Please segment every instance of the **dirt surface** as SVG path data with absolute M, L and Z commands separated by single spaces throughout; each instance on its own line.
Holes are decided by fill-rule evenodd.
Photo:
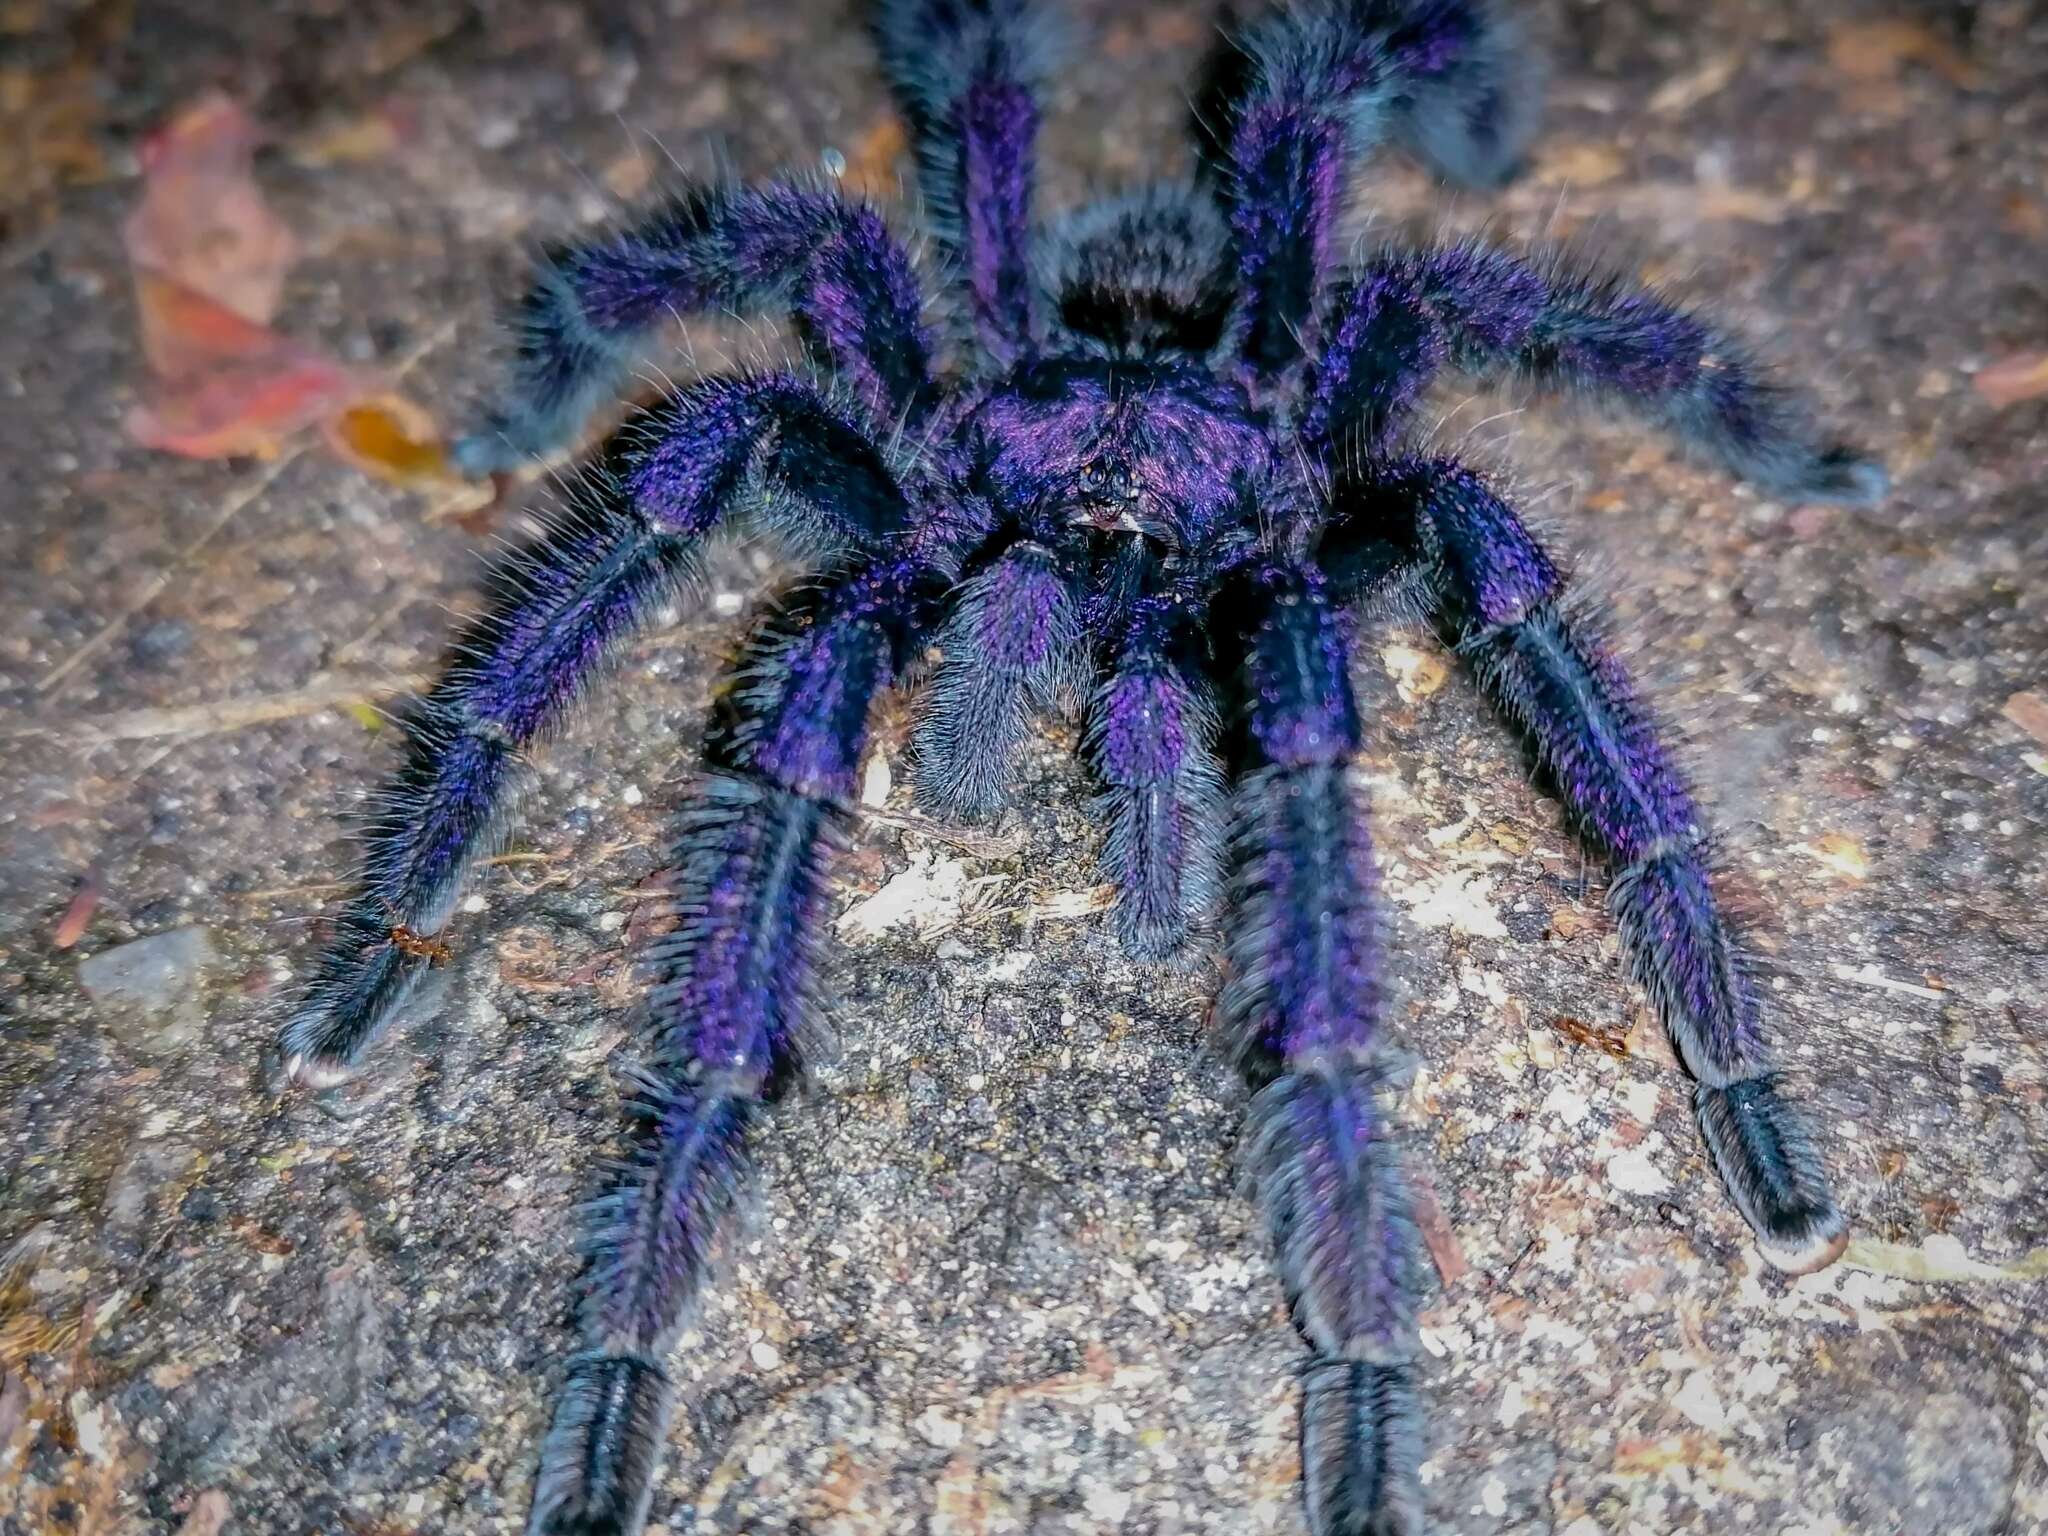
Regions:
M 490 540 L 472 506 L 378 483 L 297 441 L 270 464 L 176 460 L 123 436 L 142 378 L 121 222 L 137 200 L 141 136 L 207 86 L 227 87 L 275 136 L 257 179 L 302 245 L 278 324 L 350 361 L 415 359 L 407 392 L 454 421 L 494 378 L 494 315 L 533 243 L 589 229 L 672 171 L 844 161 L 890 191 L 907 171 L 856 16 L 835 2 L 44 4 L 1 5 L 0 454 L 10 480 L 0 553 L 0 1212 L 0 1531 L 464 1532 L 517 1530 L 565 1332 L 576 1202 L 614 1134 L 632 991 L 627 942 L 754 566 L 725 557 L 710 600 L 634 648 L 600 703 L 544 755 L 523 838 L 475 884 L 437 990 L 331 1104 L 269 1091 L 261 1060 L 351 859 L 339 817 L 390 762 L 375 705 L 427 668 Z M 1701 1155 L 1680 1078 L 1622 976 L 1601 890 L 1495 722 L 1422 632 L 1376 634 L 1359 676 L 1412 1086 L 1413 1163 L 1443 1211 L 1424 1365 L 1432 1531 L 1993 1533 L 2048 1530 L 2048 848 L 2046 395 L 2015 399 L 2048 341 L 2048 14 L 2029 4 L 1571 3 L 1538 10 L 1557 56 L 1553 113 L 1528 178 L 1496 200 L 1457 199 L 1451 221 L 1595 242 L 1717 306 L 1816 391 L 1828 420 L 1890 461 L 1896 494 L 1868 512 L 1785 507 L 1685 465 L 1644 432 L 1467 390 L 1445 394 L 1442 439 L 1515 468 L 1691 745 L 1793 1075 L 1810 1102 L 1858 1238 L 1846 1263 L 1796 1282 L 1764 1269 Z M 909 825 L 900 711 L 884 729 L 841 901 L 910 895 L 920 930 L 851 923 L 822 987 L 841 1053 L 765 1144 L 763 1197 L 725 1283 L 679 1354 L 685 1391 L 654 1509 L 665 1532 L 1296 1532 L 1293 1340 L 1233 1166 L 1244 1093 L 1202 1042 L 1213 969 L 1159 977 L 1123 961 L 1091 907 L 1095 835 L 1063 727 L 1033 745 L 1011 812 L 964 846 Z M 1047 207 L 1144 171 L 1182 168 L 1182 86 L 1210 32 L 1207 7 L 1095 5 L 1055 107 Z M 1413 169 L 1369 173 L 1383 223 L 1447 206 Z M 700 361 L 775 350 L 773 334 L 694 329 Z M 403 132 L 349 141 L 346 129 L 396 102 Z

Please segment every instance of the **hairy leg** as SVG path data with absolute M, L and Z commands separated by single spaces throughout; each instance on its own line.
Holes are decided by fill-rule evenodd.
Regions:
M 718 1241 L 748 1176 L 747 1134 L 765 1106 L 799 1069 L 809 973 L 824 919 L 829 859 L 848 813 L 872 701 L 895 675 L 915 629 L 905 567 L 872 569 L 829 591 L 745 671 L 737 727 L 721 749 L 679 837 L 678 928 L 652 949 L 655 1054 L 637 1093 L 638 1130 L 629 1157 L 594 1207 L 580 1317 L 584 1348 L 570 1361 L 542 1458 L 529 1529 L 532 1536 L 638 1531 L 645 1515 L 670 1409 L 666 1358 L 708 1278 Z
M 1312 1359 L 1303 1377 L 1303 1488 L 1315 1536 L 1415 1536 L 1420 1526 L 1420 1424 L 1412 1383 L 1420 1250 L 1380 1088 L 1385 1078 L 1373 867 L 1362 804 L 1346 773 L 1360 739 L 1342 620 L 1314 571 L 1277 570 L 1250 584 L 1239 605 L 1246 652 L 1247 763 L 1234 792 L 1232 815 L 1238 876 L 1228 982 L 1218 1003 L 1225 1039 L 1258 1090 L 1250 1109 L 1249 1169 L 1269 1218 L 1282 1282 Z
M 405 999 L 431 957 L 406 937 L 429 938 L 444 926 L 467 868 L 498 845 L 523 776 L 523 751 L 561 717 L 619 643 L 658 610 L 690 566 L 693 548 L 749 482 L 760 478 L 816 488 L 818 471 L 830 464 L 837 499 L 811 520 L 818 537 L 843 539 L 902 517 L 902 497 L 877 454 L 808 385 L 772 376 L 707 381 L 649 415 L 620 475 L 595 482 L 577 496 L 538 542 L 509 556 L 494 574 L 485 611 L 456 640 L 446 672 L 404 720 L 404 766 L 379 796 L 365 836 L 361 878 L 305 997 L 281 1031 L 287 1073 L 317 1087 L 340 1081 Z
M 1033 541 L 1020 541 L 964 585 L 938 638 L 943 654 L 913 736 L 916 786 L 920 799 L 940 814 L 968 817 L 988 816 L 998 807 L 1013 756 L 1033 709 L 1053 706 L 1079 670 L 1079 597 L 1074 574 L 1064 569 L 1052 551 Z
M 1882 466 L 1849 449 L 1821 441 L 1798 398 L 1774 382 L 1737 341 L 1685 309 L 1634 286 L 1587 272 L 1556 256 L 1527 257 L 1479 243 L 1460 242 L 1423 250 L 1385 252 L 1339 290 L 1332 303 L 1302 419 L 1301 440 L 1318 463 L 1352 451 L 1367 456 L 1387 451 L 1435 375 L 1446 365 L 1515 375 L 1547 388 L 1577 391 L 1630 406 L 1708 459 L 1771 493 L 1809 501 L 1874 502 L 1888 487 Z
M 1051 22 L 1031 0 L 883 0 L 874 23 L 883 63 L 916 139 L 924 198 L 941 237 L 960 251 L 978 337 L 996 361 L 1008 363 L 1032 345 L 1034 326 L 1030 231 L 1040 94 L 1059 51 Z
M 1445 622 L 1496 703 L 1527 735 L 1585 840 L 1609 860 L 1616 873 L 1609 898 L 1635 973 L 1648 992 L 1696 1084 L 1695 1106 L 1710 1151 L 1733 1200 L 1773 1262 L 1794 1271 L 1821 1266 L 1838 1256 L 1847 1236 L 1801 1114 L 1780 1096 L 1763 1037 L 1760 998 L 1714 899 L 1704 821 L 1617 662 L 1562 611 L 1563 579 L 1548 555 L 1482 479 L 1454 463 L 1411 461 L 1385 466 L 1375 492 L 1390 504 L 1367 522 L 1385 522 L 1398 502 L 1412 515 Z
M 1117 922 L 1124 947 L 1141 959 L 1165 959 L 1182 950 L 1214 905 L 1221 877 L 1223 778 L 1216 754 L 1217 715 L 1185 635 L 1175 633 L 1175 608 L 1163 602 L 1141 602 L 1094 699 L 1088 734 L 1089 755 L 1108 790 L 1099 804 L 1108 824 L 1103 853 L 1103 871 L 1118 890 Z
M 604 400 L 612 398 L 665 319 L 695 311 L 788 309 L 819 359 L 878 421 L 915 418 L 929 405 L 931 344 L 921 316 L 923 297 L 909 258 L 873 209 L 820 187 L 785 181 L 761 187 L 716 186 L 689 189 L 625 231 L 562 251 L 544 267 L 517 310 L 518 350 L 512 379 L 480 429 L 454 447 L 456 462 L 472 475 L 498 470 L 565 445 Z
M 1230 212 L 1245 307 L 1244 355 L 1251 367 L 1269 373 L 1299 361 L 1325 276 L 1334 262 L 1352 174 L 1365 154 L 1383 139 L 1394 137 L 1444 175 L 1467 185 L 1493 186 L 1511 174 L 1534 127 L 1541 92 L 1530 48 L 1511 18 L 1488 0 L 1311 0 L 1265 13 L 1227 36 L 1202 102 L 1203 128 Z

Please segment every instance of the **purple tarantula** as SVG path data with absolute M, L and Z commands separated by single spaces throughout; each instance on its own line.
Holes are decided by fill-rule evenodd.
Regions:
M 566 1362 L 528 1528 L 546 1534 L 640 1531 L 672 1401 L 665 1365 L 743 1187 L 755 1123 L 800 1073 L 806 989 L 875 699 L 941 650 L 913 740 L 920 794 L 944 813 L 990 812 L 1032 709 L 1083 696 L 1121 939 L 1140 958 L 1173 957 L 1216 921 L 1228 938 L 1221 1039 L 1254 1088 L 1245 1146 L 1304 1345 L 1301 1453 L 1308 1525 L 1321 1536 L 1420 1530 L 1416 1312 L 1420 1255 L 1382 1091 L 1389 1074 L 1374 876 L 1362 799 L 1348 771 L 1363 731 L 1349 676 L 1356 616 L 1393 605 L 1429 615 L 1526 740 L 1583 837 L 1614 869 L 1610 900 L 1627 951 L 1692 1077 L 1700 1129 L 1730 1196 L 1774 1263 L 1797 1270 L 1830 1262 L 1845 1240 L 1819 1156 L 1769 1062 L 1758 995 L 1714 898 L 1701 815 L 1615 660 L 1567 614 L 1559 568 L 1489 483 L 1457 462 L 1403 451 L 1417 401 L 1444 368 L 1508 373 L 1629 404 L 1732 472 L 1785 499 L 1871 502 L 1887 484 L 1872 460 L 1826 444 L 1737 344 L 1686 311 L 1620 282 L 1462 241 L 1342 259 L 1347 187 L 1366 152 L 1391 138 L 1458 183 L 1492 186 L 1511 173 L 1535 126 L 1536 84 L 1525 37 L 1489 0 L 1307 0 L 1236 26 L 1202 90 L 1200 177 L 1109 198 L 1037 227 L 1032 172 L 1049 33 L 1027 0 L 883 0 L 876 33 L 916 139 L 932 232 L 960 278 L 959 334 L 944 367 L 914 263 L 874 210 L 806 181 L 690 189 L 633 227 L 562 253 L 523 301 L 516 378 L 459 460 L 481 474 L 569 442 L 674 312 L 779 309 L 793 314 L 817 368 L 695 381 L 636 418 L 547 533 L 499 570 L 490 601 L 406 726 L 406 760 L 370 825 L 361 884 L 281 1044 L 290 1076 L 313 1087 L 341 1081 L 432 960 L 464 872 L 502 838 L 525 752 L 690 570 L 701 539 L 742 516 L 788 535 L 821 580 L 756 642 L 706 746 L 702 786 L 676 837 L 678 927 L 651 948 L 653 1033 L 630 1154 L 593 1206 L 579 1350 Z

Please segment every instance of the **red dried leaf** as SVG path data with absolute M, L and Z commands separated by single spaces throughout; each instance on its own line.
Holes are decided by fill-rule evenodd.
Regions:
M 89 872 L 80 882 L 72 900 L 53 934 L 52 947 L 58 950 L 65 950 L 75 945 L 83 935 L 100 901 L 101 893 L 96 876 Z
M 159 338 L 151 353 L 176 362 L 176 368 L 161 369 L 126 422 L 130 436 L 143 445 L 197 458 L 274 454 L 284 439 L 328 417 L 365 393 L 372 383 L 365 375 L 242 317 L 198 293 L 154 274 L 138 271 L 138 291 L 145 335 Z
M 144 348 L 154 377 L 126 423 L 131 437 L 147 446 L 195 458 L 275 455 L 285 440 L 315 424 L 327 423 L 329 444 L 345 459 L 372 474 L 403 483 L 449 476 L 435 424 L 420 410 L 383 394 L 384 380 L 373 371 L 354 368 L 270 328 L 297 242 L 265 204 L 251 174 L 258 128 L 238 105 L 216 92 L 180 113 L 144 146 L 145 190 L 142 205 L 128 221 L 124 236 L 135 275 Z
M 2001 711 L 2007 719 L 2024 731 L 2043 747 L 2048 749 L 2048 698 L 2037 692 L 2022 691 L 2012 694 L 2005 703 Z
M 1442 1208 L 1432 1185 L 1425 1179 L 1418 1177 L 1412 1180 L 1413 1217 L 1422 1239 L 1444 1286 L 1451 1287 L 1470 1270 L 1455 1232 Z
M 268 209 L 252 176 L 253 157 L 258 138 L 255 122 L 228 97 L 214 92 L 186 109 L 146 141 L 141 154 L 146 182 L 142 204 L 124 226 L 124 241 L 132 266 L 175 282 L 243 318 L 261 324 L 276 314 L 285 276 L 297 254 L 297 242 L 282 221 Z M 152 364 L 170 371 L 152 354 Z
M 1987 366 L 1974 375 L 1974 386 L 1980 395 L 1995 408 L 2002 408 L 2048 394 L 2048 351 L 2012 355 Z

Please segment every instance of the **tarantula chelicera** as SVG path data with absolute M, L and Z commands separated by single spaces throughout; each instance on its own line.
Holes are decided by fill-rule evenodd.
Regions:
M 875 32 L 916 139 L 929 221 L 961 300 L 946 364 L 912 260 L 875 211 L 810 181 L 690 189 L 636 225 L 560 254 L 524 300 L 515 380 L 459 459 L 480 474 L 568 442 L 676 311 L 789 311 L 816 368 L 694 381 L 635 419 L 547 533 L 500 569 L 490 601 L 406 726 L 406 761 L 370 823 L 361 886 L 281 1042 L 288 1073 L 313 1087 L 339 1082 L 435 957 L 464 872 L 503 835 L 524 752 L 688 573 L 699 541 L 745 516 L 788 535 L 820 580 L 757 640 L 706 746 L 701 788 L 677 835 L 677 927 L 650 949 L 652 1033 L 630 1153 L 594 1205 L 580 1328 L 540 1459 L 532 1533 L 638 1532 L 671 1407 L 666 1362 L 741 1191 L 756 1122 L 800 1072 L 806 992 L 874 701 L 938 646 L 913 741 L 919 791 L 932 808 L 975 815 L 1001 804 L 1007 762 L 1036 706 L 1083 698 L 1119 934 L 1137 957 L 1169 958 L 1216 922 L 1227 939 L 1220 1038 L 1253 1087 L 1245 1149 L 1306 1357 L 1300 1439 L 1307 1522 L 1320 1535 L 1418 1530 L 1417 1241 L 1382 1093 L 1389 1071 L 1367 819 L 1348 767 L 1364 728 L 1348 676 L 1357 616 L 1392 603 L 1431 617 L 1528 744 L 1585 841 L 1613 867 L 1610 903 L 1628 954 L 1692 1078 L 1699 1126 L 1729 1194 L 1774 1263 L 1796 1269 L 1830 1262 L 1845 1240 L 1819 1157 L 1769 1063 L 1758 998 L 1715 900 L 1701 816 L 1615 660 L 1568 612 L 1558 565 L 1481 475 L 1402 447 L 1423 392 L 1445 368 L 1508 373 L 1628 404 L 1731 471 L 1788 500 L 1872 501 L 1886 480 L 1871 460 L 1826 444 L 1735 343 L 1680 307 L 1572 266 L 1458 241 L 1344 258 L 1347 186 L 1362 155 L 1391 138 L 1458 183 L 1490 186 L 1510 174 L 1533 129 L 1536 88 L 1525 38 L 1491 0 L 1304 0 L 1234 27 L 1199 101 L 1201 173 L 1034 222 L 1033 159 L 1049 45 L 1029 0 L 883 0 Z

